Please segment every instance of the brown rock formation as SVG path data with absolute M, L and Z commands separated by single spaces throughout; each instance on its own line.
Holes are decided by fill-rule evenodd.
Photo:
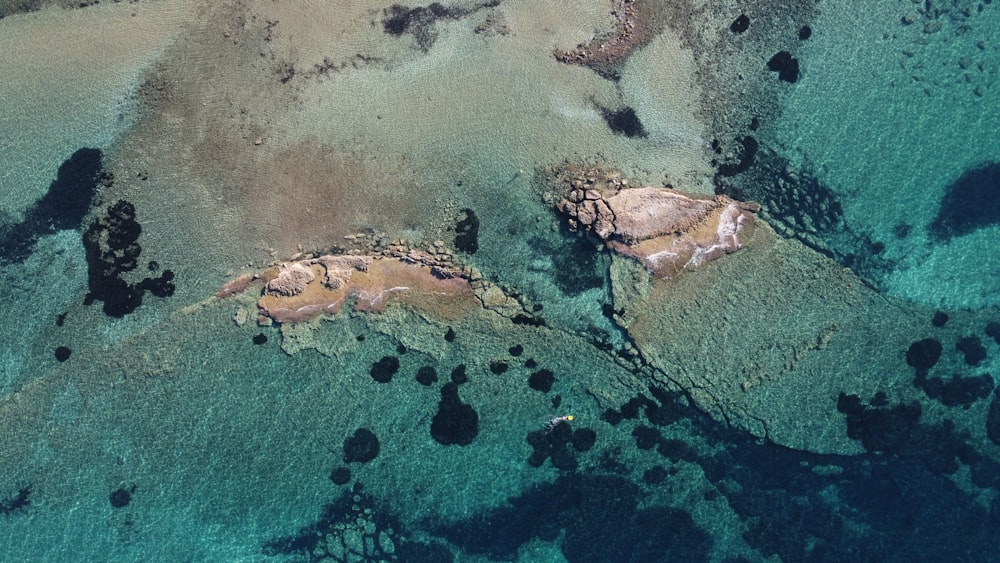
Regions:
M 314 280 L 315 276 L 311 269 L 305 264 L 297 262 L 293 262 L 278 266 L 276 275 L 266 283 L 265 294 L 284 296 L 295 296 L 302 292 L 306 287 L 310 283 Z
M 469 307 L 480 307 L 466 277 L 440 266 L 429 266 L 413 260 L 370 256 L 343 255 L 339 256 L 323 256 L 278 264 L 254 276 L 254 280 L 264 281 L 264 288 L 257 304 L 262 322 L 269 320 L 282 323 L 296 323 L 325 314 L 336 315 L 346 303 L 352 303 L 355 311 L 382 312 L 390 302 L 399 302 L 420 312 L 447 319 L 459 318 Z M 224 285 L 216 296 L 227 296 L 252 285 L 243 277 Z
M 638 259 L 659 278 L 670 278 L 683 269 L 691 269 L 742 247 L 752 234 L 754 214 L 759 208 L 757 204 L 739 202 L 722 195 L 712 197 L 690 196 L 666 187 L 629 188 L 627 180 L 623 180 L 617 175 L 594 169 L 585 171 L 576 177 L 564 176 L 565 185 L 570 188 L 568 195 L 557 203 L 557 208 L 569 217 L 571 228 L 591 230 L 615 251 Z

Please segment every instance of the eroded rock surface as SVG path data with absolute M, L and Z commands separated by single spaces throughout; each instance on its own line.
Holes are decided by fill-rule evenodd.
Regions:
M 249 278 L 244 276 L 226 284 L 215 296 L 225 297 L 248 289 L 260 280 L 265 286 L 257 303 L 261 322 L 297 323 L 323 315 L 336 315 L 346 303 L 353 303 L 354 310 L 382 312 L 390 301 L 400 301 L 411 307 L 445 318 L 455 318 L 469 307 L 480 306 L 467 279 L 461 272 L 437 265 L 428 265 L 416 259 L 354 255 L 322 255 L 277 264 Z
M 722 195 L 712 197 L 690 196 L 668 187 L 629 187 L 628 182 L 615 173 L 607 173 L 599 169 L 588 169 L 575 174 L 571 172 L 562 175 L 562 185 L 568 192 L 557 204 L 557 208 L 568 217 L 571 229 L 590 230 L 617 252 L 637 259 L 659 278 L 670 278 L 683 269 L 692 269 L 743 247 L 752 235 L 755 214 L 759 209 L 758 204 L 740 202 Z

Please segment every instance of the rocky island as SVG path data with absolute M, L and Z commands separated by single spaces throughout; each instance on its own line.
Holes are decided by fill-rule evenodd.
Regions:
M 391 301 L 399 301 L 419 311 L 433 312 L 437 317 L 456 318 L 469 306 L 480 306 L 466 276 L 462 271 L 435 264 L 428 264 L 426 259 L 417 252 L 407 257 L 395 257 L 364 255 L 322 255 L 277 263 L 259 273 L 245 275 L 227 283 L 216 293 L 216 297 L 223 298 L 246 291 L 252 286 L 263 285 L 258 303 L 260 324 L 301 322 L 324 315 L 336 315 L 347 303 L 356 311 L 382 312 Z
M 567 216 L 571 230 L 583 230 L 593 233 L 614 251 L 637 259 L 658 278 L 671 278 L 683 269 L 692 269 L 743 247 L 752 235 L 755 216 L 760 207 L 756 203 L 736 201 L 724 195 L 708 196 L 690 196 L 669 187 L 630 187 L 628 181 L 615 172 L 606 172 L 599 168 L 569 168 L 554 175 L 564 194 L 555 203 L 558 210 Z

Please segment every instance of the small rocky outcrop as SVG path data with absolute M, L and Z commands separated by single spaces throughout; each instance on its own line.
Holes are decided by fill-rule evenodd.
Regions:
M 616 173 L 607 173 L 599 169 L 587 169 L 575 174 L 571 171 L 561 175 L 566 195 L 556 202 L 557 209 L 567 216 L 571 230 L 589 230 L 618 253 L 636 258 L 658 277 L 668 279 L 684 269 L 692 269 L 743 247 L 752 234 L 755 213 L 759 210 L 758 204 L 740 202 L 723 195 L 713 196 L 690 196 L 669 187 L 629 187 L 628 181 Z
M 275 295 L 288 296 L 292 296 L 300 294 L 310 282 L 314 280 L 315 276 L 308 265 L 298 262 L 294 262 L 287 264 L 283 264 L 278 267 L 278 272 L 276 276 L 268 282 L 265 288 L 265 293 Z

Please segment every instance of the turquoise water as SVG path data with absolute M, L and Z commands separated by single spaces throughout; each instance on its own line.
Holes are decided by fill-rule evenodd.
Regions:
M 653 30 L 609 72 L 557 61 L 552 52 L 606 36 L 626 4 L 503 2 L 401 7 L 371 1 L 339 5 L 173 2 L 42 8 L 0 3 L 0 66 L 8 77 L 0 119 L 0 146 L 10 162 L 0 179 L 0 294 L 8 320 L 0 334 L 0 557 L 12 561 L 686 561 L 993 560 L 1000 514 L 1000 399 L 995 384 L 1000 349 L 999 263 L 992 244 L 1000 228 L 997 64 L 998 7 L 993 3 L 813 2 L 702 9 L 689 2 L 632 2 L 629 29 Z M 565 193 L 557 174 L 574 166 L 637 186 L 664 185 L 705 198 L 719 192 L 763 205 L 746 247 L 670 279 L 655 279 L 637 262 L 572 229 L 556 208 Z M 299 323 L 271 323 L 258 315 L 263 282 L 225 299 L 213 296 L 228 281 L 312 253 L 381 253 L 400 246 L 434 253 L 472 279 L 472 295 L 456 302 L 392 299 L 384 312 L 342 312 Z M 792 83 L 785 74 L 767 65 L 782 50 L 800 65 Z

